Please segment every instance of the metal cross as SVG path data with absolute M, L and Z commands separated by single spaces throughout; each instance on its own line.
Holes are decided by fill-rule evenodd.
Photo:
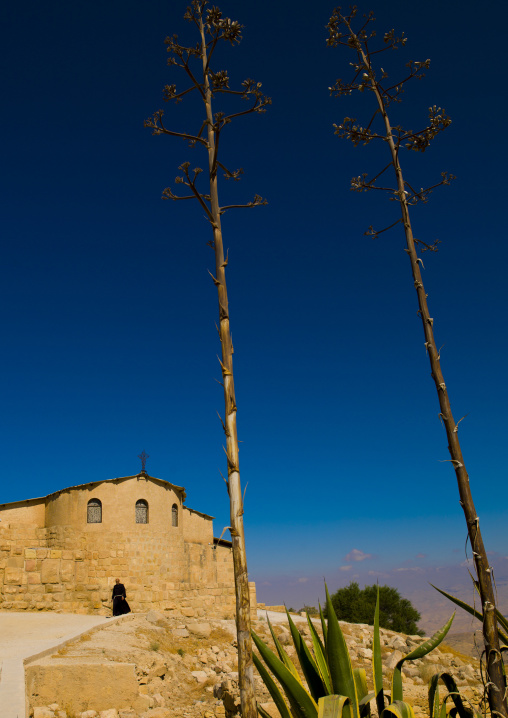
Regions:
M 144 472 L 147 458 L 149 458 L 149 456 L 143 449 L 143 452 L 137 457 L 141 460 L 142 466 L 142 472 Z

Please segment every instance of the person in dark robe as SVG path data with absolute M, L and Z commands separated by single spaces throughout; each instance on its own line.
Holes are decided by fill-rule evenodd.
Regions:
M 113 588 L 112 596 L 113 606 L 113 616 L 117 616 L 129 613 L 131 610 L 129 605 L 126 599 L 126 591 L 124 585 L 121 583 L 119 578 L 115 578 L 115 585 Z

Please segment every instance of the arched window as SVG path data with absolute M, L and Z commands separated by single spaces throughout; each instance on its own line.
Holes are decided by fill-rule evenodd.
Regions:
M 98 499 L 92 499 L 88 501 L 87 508 L 87 523 L 102 523 L 102 502 Z
M 148 522 L 148 504 L 146 500 L 141 499 L 136 502 L 135 509 L 135 513 L 136 523 L 147 524 Z
M 172 526 L 174 527 L 178 527 L 178 506 L 175 504 L 173 504 L 172 509 Z

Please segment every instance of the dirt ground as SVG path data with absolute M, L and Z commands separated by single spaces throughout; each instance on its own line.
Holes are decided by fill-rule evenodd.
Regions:
M 94 661 L 135 664 L 139 691 L 146 701 L 145 710 L 128 711 L 119 703 L 116 707 L 121 718 L 230 718 L 239 706 L 235 627 L 233 621 L 213 620 L 199 623 L 166 618 L 153 612 L 150 621 L 145 614 L 133 614 L 126 621 L 108 625 L 71 643 L 52 656 L 42 659 L 38 663 L 48 665 L 56 662 L 83 663 Z M 416 716 L 427 714 L 427 683 L 431 675 L 439 670 L 446 670 L 455 675 L 461 691 L 477 706 L 481 696 L 478 662 L 450 647 L 434 651 L 423 660 L 408 663 L 404 671 L 404 698 L 414 704 Z M 370 685 L 371 663 L 372 627 L 341 623 L 351 654 L 353 666 L 365 667 Z M 386 687 L 390 691 L 390 659 L 398 649 L 402 656 L 423 639 L 416 637 L 407 637 L 388 631 L 381 631 L 383 659 L 385 665 Z M 278 715 L 261 679 L 256 677 L 257 700 L 273 717 Z M 289 655 L 295 656 L 286 625 L 282 622 L 274 626 Z M 273 648 L 267 619 L 254 623 L 254 631 Z M 54 709 L 54 718 L 80 718 L 81 712 L 67 702 L 65 716 Z M 300 633 L 309 644 L 310 632 L 305 622 L 299 624 Z M 36 697 L 30 696 L 31 710 L 40 705 Z

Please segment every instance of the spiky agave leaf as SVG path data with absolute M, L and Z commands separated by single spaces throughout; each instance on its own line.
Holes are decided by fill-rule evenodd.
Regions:
M 403 701 L 402 677 L 401 670 L 404 662 L 408 660 L 414 660 L 422 658 L 436 648 L 442 641 L 448 632 L 452 624 L 456 612 L 454 612 L 448 622 L 429 639 L 418 646 L 412 651 L 398 661 L 394 669 L 392 683 L 392 702 Z
M 328 616 L 327 644 L 326 644 L 328 663 L 332 684 L 335 694 L 347 696 L 351 702 L 343 707 L 344 718 L 359 718 L 359 709 L 355 683 L 349 652 L 336 615 L 327 587 L 325 582 L 327 618 Z
M 443 711 L 443 706 L 446 715 L 446 702 L 450 697 L 455 706 L 457 714 L 462 718 L 480 718 L 481 714 L 476 711 L 471 705 L 466 706 L 454 678 L 448 672 L 437 672 L 431 679 L 429 685 L 429 710 L 431 718 L 440 716 Z M 440 709 L 439 688 L 439 680 L 442 680 L 448 691 L 448 693 L 443 702 L 443 704 Z M 469 703 L 468 698 L 464 699 Z
M 385 703 L 383 688 L 383 673 L 381 649 L 379 623 L 379 584 L 377 590 L 377 597 L 374 617 L 373 640 L 373 653 L 372 657 L 373 675 L 374 689 L 378 714 L 380 716 L 384 709 Z
M 317 704 L 310 695 L 287 667 L 268 647 L 253 630 L 252 633 L 253 640 L 261 656 L 268 667 L 282 687 L 289 701 L 293 718 L 317 718 Z
M 478 611 L 468 604 L 463 601 L 431 584 L 430 585 L 443 595 L 458 606 L 462 608 L 470 614 L 477 618 L 479 620 L 483 622 L 483 612 Z M 498 626 L 498 633 L 503 642 L 508 646 L 508 620 L 496 609 L 496 614 L 498 621 L 504 629 L 502 631 Z
M 395 700 L 384 709 L 382 718 L 390 718 L 390 716 L 394 716 L 396 718 L 415 718 L 415 715 L 412 706 L 408 703 L 402 700 Z
M 270 631 L 276 648 L 280 659 L 286 666 L 301 685 L 303 685 L 299 674 L 294 664 L 283 647 L 278 639 L 268 618 L 267 618 Z
M 318 709 L 318 718 L 345 718 L 345 708 L 349 708 L 349 700 L 346 696 L 338 695 L 330 695 L 323 697 L 319 700 Z
M 323 634 L 323 639 L 325 647 L 326 647 L 327 639 L 327 626 L 323 612 L 320 602 L 318 600 L 320 618 Z
M 320 674 L 318 667 L 299 631 L 286 608 L 286 612 L 291 633 L 296 652 L 303 672 L 313 699 L 317 702 L 322 697 L 327 695 L 327 691 L 326 686 Z
M 333 693 L 330 675 L 326 655 L 326 650 L 316 629 L 308 613 L 307 614 L 307 620 L 311 634 L 313 645 L 315 659 L 322 679 L 325 685 L 327 694 L 330 695 Z
M 366 718 L 371 715 L 370 706 L 370 700 L 374 697 L 374 693 L 369 693 L 368 689 L 366 672 L 364 668 L 353 668 L 353 675 L 355 682 L 356 690 L 361 718 Z
M 291 714 L 288 708 L 283 695 L 279 688 L 262 662 L 254 652 L 253 657 L 254 663 L 261 677 L 280 713 L 281 718 L 291 718 Z M 258 711 L 263 715 L 263 710 L 259 704 L 257 704 Z

